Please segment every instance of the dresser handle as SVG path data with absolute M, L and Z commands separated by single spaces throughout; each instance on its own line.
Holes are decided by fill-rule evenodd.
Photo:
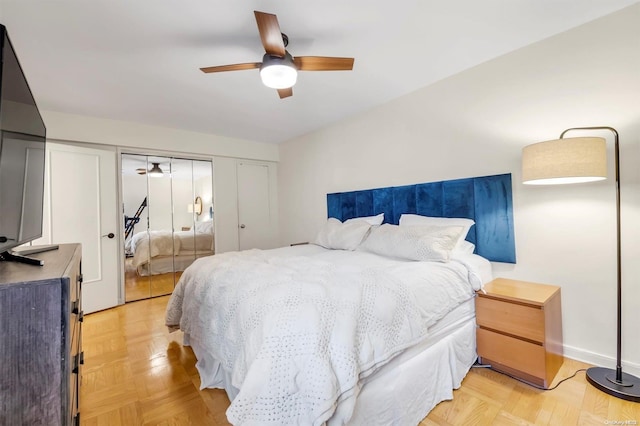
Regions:
M 73 356 L 73 366 L 72 373 L 77 374 L 79 373 L 79 365 L 84 365 L 84 353 L 83 351 Z

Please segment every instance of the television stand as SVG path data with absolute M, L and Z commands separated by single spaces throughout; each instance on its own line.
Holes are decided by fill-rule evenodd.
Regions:
M 33 265 L 40 266 L 44 266 L 44 261 L 40 259 L 24 256 L 12 253 L 8 251 L 0 253 L 0 261 L 15 262 Z

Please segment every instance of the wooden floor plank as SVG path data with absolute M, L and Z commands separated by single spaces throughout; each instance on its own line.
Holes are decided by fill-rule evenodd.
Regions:
M 85 316 L 83 327 L 83 349 L 85 353 L 85 363 L 82 370 L 80 398 L 81 421 L 83 426 L 156 425 L 229 425 L 225 414 L 230 402 L 225 392 L 218 389 L 200 389 L 200 380 L 195 366 L 196 359 L 190 347 L 181 346 L 181 332 L 169 334 L 163 323 L 168 296 L 131 303 Z M 542 391 L 486 368 L 472 368 L 451 401 L 443 401 L 421 422 L 419 426 L 482 425 L 600 425 L 615 421 L 640 424 L 640 404 L 617 399 L 603 393 L 587 383 L 583 372 L 551 391 Z M 588 365 L 567 358 L 553 384 Z

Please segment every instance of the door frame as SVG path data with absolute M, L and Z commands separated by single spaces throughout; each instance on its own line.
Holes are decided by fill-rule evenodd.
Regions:
M 45 169 L 46 180 L 44 189 L 48 200 L 44 207 L 50 209 L 43 219 L 43 232 L 42 237 L 31 242 L 31 244 L 52 244 L 52 234 L 51 200 L 50 163 L 50 156 L 47 152 L 46 156 Z M 117 147 L 110 145 L 92 143 L 74 142 L 56 139 L 47 139 L 47 144 L 51 143 L 56 145 L 76 147 L 83 149 L 94 150 L 100 150 L 112 153 L 116 156 L 115 162 L 117 163 Z M 123 277 L 116 274 L 118 280 L 116 300 L 117 305 L 122 304 L 124 283 L 122 281 Z M 122 243 L 119 231 L 115 236 L 118 247 L 118 253 L 116 261 L 116 268 L 123 269 L 124 265 L 119 253 Z M 120 195 L 119 190 L 119 178 L 116 174 L 115 190 L 116 202 Z M 113 214 L 118 214 L 117 205 L 113 210 Z M 116 226 L 119 226 L 119 220 L 116 220 Z
M 251 160 L 236 160 L 237 205 L 238 237 L 238 246 L 239 250 L 244 250 L 254 248 L 275 248 L 278 236 L 277 231 L 278 216 L 277 207 L 273 202 L 277 203 L 277 197 L 272 196 L 276 190 L 274 182 L 273 175 L 277 173 L 272 164 L 267 162 Z M 248 246 L 243 247 L 243 236 L 248 232 L 243 230 L 245 219 L 241 206 L 241 200 L 248 198 L 255 198 L 250 194 L 241 193 L 240 176 L 240 170 L 244 167 L 258 167 L 266 169 L 267 176 L 266 189 L 267 193 L 268 227 L 260 231 L 265 233 L 261 247 Z

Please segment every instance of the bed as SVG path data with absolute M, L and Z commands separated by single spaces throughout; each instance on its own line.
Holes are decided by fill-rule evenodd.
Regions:
M 474 295 L 491 277 L 490 260 L 514 259 L 510 174 L 440 183 L 427 192 L 421 185 L 331 194 L 327 195 L 329 219 L 312 244 L 275 249 L 226 253 L 197 260 L 184 272 L 167 306 L 166 324 L 172 329 L 180 328 L 184 333 L 184 344 L 193 346 L 202 387 L 224 388 L 232 401 L 226 415 L 232 424 L 331 424 L 418 424 L 438 402 L 451 398 L 476 358 Z M 408 222 L 409 215 L 424 218 L 424 201 L 434 209 L 434 198 L 441 198 L 440 217 L 448 209 L 459 209 L 459 204 L 469 205 L 473 212 L 460 215 L 474 222 L 468 229 L 460 231 L 460 226 L 415 225 Z M 472 202 L 460 195 L 460 188 L 472 189 Z M 382 215 L 382 225 L 363 224 Z
M 132 267 L 136 269 L 137 274 L 141 276 L 157 275 L 177 271 L 183 271 L 198 257 L 214 255 L 214 240 L 213 225 L 211 221 L 205 222 L 197 222 L 192 230 L 179 231 L 163 230 L 151 230 L 139 232 L 133 235 L 125 244 L 125 251 Z

